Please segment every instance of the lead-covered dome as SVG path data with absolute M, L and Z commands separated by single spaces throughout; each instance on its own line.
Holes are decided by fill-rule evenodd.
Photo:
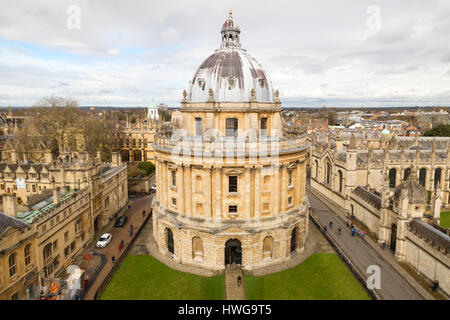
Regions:
M 217 50 L 202 63 L 196 72 L 190 84 L 190 88 L 188 101 L 193 102 L 205 102 L 209 100 L 209 94 L 211 88 L 215 102 L 249 102 L 252 98 L 252 89 L 254 89 L 254 101 L 261 102 L 274 102 L 274 94 L 272 84 L 267 74 L 259 63 L 240 46 L 240 29 L 235 23 L 230 11 L 230 15 L 223 25 L 221 32 L 222 41 L 221 48 Z

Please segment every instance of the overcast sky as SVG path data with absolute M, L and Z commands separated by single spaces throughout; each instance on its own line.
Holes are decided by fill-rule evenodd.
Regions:
M 324 106 L 391 106 L 450 105 L 450 0 L 370 1 L 359 0 L 349 1 L 287 1 L 251 0 L 227 1 L 79 0 L 30 0 L 0 0 L 0 106 L 29 106 L 45 96 L 52 95 L 73 97 L 83 106 L 144 106 L 152 101 L 177 107 L 197 67 L 220 46 L 220 29 L 231 8 L 235 22 L 241 27 L 241 45 L 258 60 L 267 71 L 275 88 L 279 89 L 282 103 L 287 106 L 311 107 Z M 77 20 L 77 7 L 81 13 Z

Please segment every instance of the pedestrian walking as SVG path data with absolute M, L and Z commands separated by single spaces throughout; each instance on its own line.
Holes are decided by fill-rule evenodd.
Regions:
M 113 265 L 115 262 L 115 256 L 111 256 L 113 257 L 111 258 Z
M 327 232 L 327 226 L 324 226 L 324 231 Z
M 237 277 L 237 282 L 239 287 L 240 286 L 242 281 L 242 279 L 240 275 Z
M 121 251 L 122 247 L 121 243 L 119 243 L 118 247 L 119 253 Z
M 355 229 L 352 228 L 351 232 L 353 237 L 355 234 Z
M 361 234 L 362 238 L 364 239 L 366 233 L 365 232 L 364 230 Z
M 386 244 L 386 242 L 383 242 L 382 245 L 382 250 L 385 250 Z
M 124 240 L 121 240 L 121 246 L 123 249 L 124 245 Z
M 438 289 L 439 285 L 438 279 L 437 281 L 436 279 L 433 283 L 432 288 L 430 288 L 434 291 L 436 291 Z
M 338 230 L 338 234 L 341 235 L 341 227 L 339 227 Z
M 142 215 L 144 218 L 145 216 L 145 210 L 143 210 Z
M 331 230 L 333 223 L 332 221 L 331 221 L 329 222 L 330 228 Z
M 357 233 L 357 235 L 360 236 L 360 230 L 358 228 Z
M 351 221 L 347 220 L 347 227 L 350 227 L 350 222 Z

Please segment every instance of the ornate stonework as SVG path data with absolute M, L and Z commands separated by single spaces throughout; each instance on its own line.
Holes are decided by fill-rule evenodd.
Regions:
M 207 69 L 214 70 L 217 66 L 226 81 L 215 82 L 216 74 L 201 67 L 195 76 L 189 93 L 184 92 L 181 104 L 181 128 L 169 133 L 160 130 L 155 137 L 155 153 L 157 194 L 153 217 L 154 236 L 161 252 L 172 256 L 175 261 L 220 271 L 229 263 L 241 264 L 246 270 L 284 262 L 303 250 L 307 232 L 308 218 L 305 197 L 306 160 L 308 146 L 304 136 L 286 136 L 283 132 L 281 117 L 281 105 L 271 86 L 271 82 L 260 65 L 255 64 L 261 77 L 242 76 L 241 72 L 252 74 L 251 69 L 246 69 L 246 63 L 238 63 L 244 54 L 238 38 L 240 31 L 230 15 L 222 30 L 222 50 L 224 56 L 239 59 L 229 64 L 220 59 L 212 59 Z

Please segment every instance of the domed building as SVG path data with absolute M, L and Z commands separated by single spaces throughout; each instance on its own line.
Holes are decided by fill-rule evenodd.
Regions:
M 199 66 L 190 83 L 188 92 L 184 91 L 180 109 L 181 119 L 178 129 L 160 128 L 155 138 L 154 148 L 155 152 L 157 195 L 153 211 L 153 230 L 155 240 L 161 253 L 171 255 L 175 261 L 218 271 L 223 270 L 227 264 L 236 264 L 247 270 L 285 262 L 303 250 L 308 229 L 308 209 L 305 193 L 307 145 L 305 137 L 291 132 L 287 135 L 283 130 L 280 101 L 267 74 L 260 64 L 241 47 L 240 30 L 230 13 L 221 30 L 221 46 Z

